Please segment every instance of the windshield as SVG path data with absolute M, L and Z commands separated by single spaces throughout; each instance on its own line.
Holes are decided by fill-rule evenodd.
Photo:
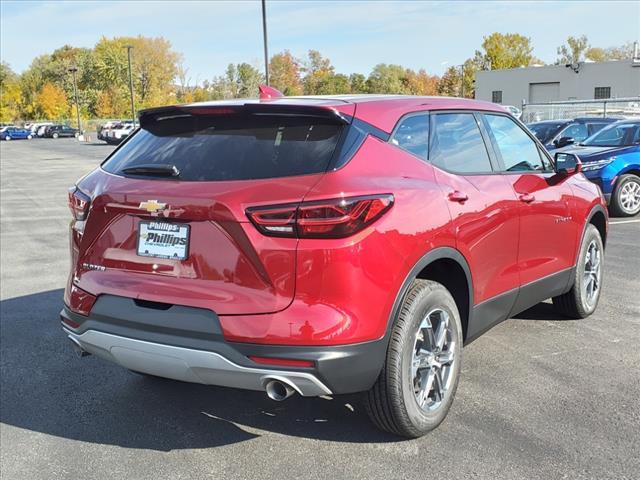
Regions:
M 634 122 L 632 123 L 617 123 L 611 124 L 585 140 L 581 145 L 590 146 L 617 147 L 624 146 L 628 146 L 640 143 L 640 122 Z
M 527 125 L 530 131 L 543 143 L 547 143 L 551 141 L 556 135 L 561 128 L 567 123 L 565 122 L 545 122 L 543 123 L 536 123 Z

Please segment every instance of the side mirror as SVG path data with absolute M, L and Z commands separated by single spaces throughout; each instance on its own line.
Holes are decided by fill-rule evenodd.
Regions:
M 582 164 L 578 156 L 574 154 L 559 152 L 555 154 L 555 169 L 557 173 L 567 175 L 573 175 L 578 173 L 582 171 Z
M 570 145 L 575 143 L 575 139 L 571 137 L 561 137 L 561 138 L 555 141 L 554 143 L 557 148 L 561 148 L 565 146 Z

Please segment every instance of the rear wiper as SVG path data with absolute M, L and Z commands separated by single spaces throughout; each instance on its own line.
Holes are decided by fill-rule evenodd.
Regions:
M 156 176 L 179 177 L 180 173 L 178 169 L 175 165 L 163 164 L 144 164 L 125 168 L 122 171 L 126 174 L 132 174 Z

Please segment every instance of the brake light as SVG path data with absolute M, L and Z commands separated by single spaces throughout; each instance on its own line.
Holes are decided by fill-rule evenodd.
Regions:
M 260 232 L 269 236 L 309 238 L 343 238 L 359 232 L 382 216 L 393 205 L 394 197 L 390 194 L 333 199 L 319 201 L 251 208 L 246 211 L 248 217 Z
M 74 186 L 69 189 L 68 194 L 68 204 L 72 214 L 73 218 L 78 221 L 85 221 L 88 214 L 91 198 L 85 194 L 76 187 Z

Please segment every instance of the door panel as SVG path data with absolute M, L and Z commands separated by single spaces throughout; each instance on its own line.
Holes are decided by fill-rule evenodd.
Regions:
M 553 174 L 541 174 L 529 173 L 520 175 L 505 175 L 522 204 L 520 211 L 520 244 L 518 258 L 521 285 L 524 285 L 573 266 L 575 253 L 576 221 L 570 216 L 570 202 L 572 195 L 571 187 L 565 182 L 555 183 Z
M 517 262 L 519 229 L 518 202 L 510 185 L 502 175 L 482 175 L 460 176 L 435 169 L 437 180 L 447 197 L 454 192 L 459 192 L 469 198 L 463 202 L 452 200 L 448 201 L 457 240 L 457 247 L 470 264 L 473 280 L 475 305 L 490 298 L 518 287 L 519 281 Z

